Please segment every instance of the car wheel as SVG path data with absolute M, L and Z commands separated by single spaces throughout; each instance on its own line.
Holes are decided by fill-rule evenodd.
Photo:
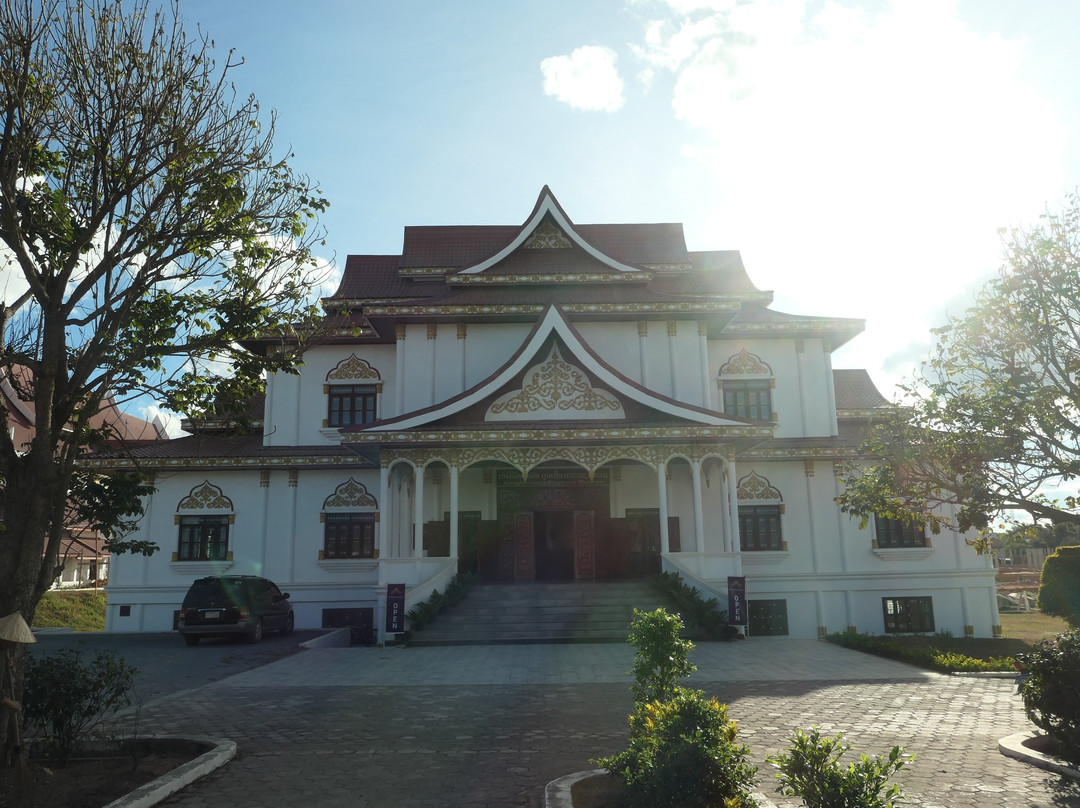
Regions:
M 252 644 L 256 644 L 261 641 L 263 633 L 263 621 L 260 617 L 256 622 L 253 630 L 247 640 Z
M 196 635 L 183 635 L 183 639 L 188 646 L 195 646 L 199 644 L 200 637 Z
M 292 635 L 294 628 L 294 614 L 290 612 L 286 620 L 282 633 L 283 636 L 288 636 Z

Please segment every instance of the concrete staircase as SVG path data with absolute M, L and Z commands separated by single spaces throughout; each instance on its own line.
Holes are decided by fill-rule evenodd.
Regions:
M 618 581 L 614 582 L 556 583 L 537 582 L 475 585 L 463 602 L 448 610 L 421 631 L 413 631 L 409 644 L 415 646 L 456 645 L 625 642 L 634 608 L 652 610 L 666 604 L 661 595 L 646 581 Z

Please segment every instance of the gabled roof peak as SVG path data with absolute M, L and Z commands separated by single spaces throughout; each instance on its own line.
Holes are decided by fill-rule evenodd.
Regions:
M 494 266 L 523 246 L 529 247 L 528 242 L 536 236 L 533 243 L 540 247 L 551 246 L 578 246 L 595 259 L 610 268 L 623 273 L 641 273 L 642 269 L 616 260 L 595 247 L 581 235 L 547 185 L 541 190 L 533 209 L 513 239 L 501 249 L 484 260 L 460 270 L 458 275 L 473 275 L 481 273 Z M 560 234 L 566 239 L 566 245 L 560 244 L 558 238 Z

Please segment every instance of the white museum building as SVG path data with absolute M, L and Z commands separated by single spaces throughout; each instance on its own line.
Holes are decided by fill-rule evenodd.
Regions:
M 272 375 L 253 415 L 260 428 L 242 435 L 225 424 L 205 425 L 187 437 L 141 447 L 113 466 L 136 465 L 155 477 L 137 536 L 159 544 L 155 555 L 114 557 L 108 588 L 108 631 L 167 631 L 193 578 L 218 574 L 262 574 L 290 593 L 298 627 L 361 626 L 381 641 L 387 584 L 406 584 L 406 609 L 465 570 L 510 587 L 537 581 L 612 581 L 676 570 L 691 584 L 725 597 L 728 576 L 745 576 L 750 636 L 816 637 L 849 628 L 873 634 L 945 631 L 984 637 L 999 633 L 993 565 L 953 532 L 934 535 L 877 518 L 864 527 L 838 509 L 837 465 L 854 457 L 863 432 L 888 404 L 864 370 L 833 369 L 832 353 L 862 331 L 864 321 L 774 312 L 771 293 L 754 287 L 737 251 L 689 251 L 680 224 L 575 224 L 546 187 L 522 225 L 406 227 L 401 255 L 350 255 L 338 291 L 322 303 L 339 327 L 305 354 L 300 375 Z

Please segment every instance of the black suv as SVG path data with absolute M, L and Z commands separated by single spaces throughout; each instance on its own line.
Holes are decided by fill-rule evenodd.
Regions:
M 194 581 L 184 599 L 178 618 L 177 628 L 187 644 L 194 647 L 202 637 L 241 635 L 252 643 L 259 643 L 265 631 L 279 631 L 284 635 L 292 634 L 294 626 L 294 616 L 288 593 L 282 593 L 278 586 L 268 579 L 246 575 L 233 575 L 218 577 L 205 577 Z

